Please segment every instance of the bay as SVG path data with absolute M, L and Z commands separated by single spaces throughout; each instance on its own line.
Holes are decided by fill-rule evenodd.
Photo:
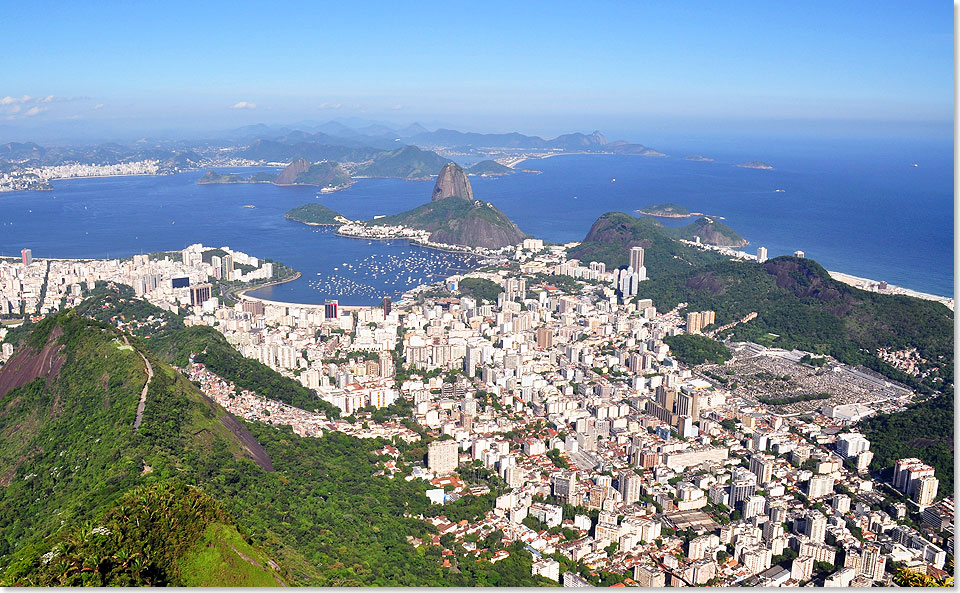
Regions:
M 629 212 L 654 203 L 672 202 L 722 219 L 749 241 L 748 252 L 765 245 L 771 257 L 800 250 L 829 269 L 945 296 L 953 296 L 953 167 L 951 151 L 925 143 L 808 142 L 759 144 L 748 153 L 743 146 L 712 145 L 657 147 L 672 156 L 663 158 L 609 155 L 567 155 L 527 161 L 520 166 L 543 171 L 498 178 L 471 178 L 476 198 L 494 203 L 530 235 L 554 242 L 580 241 L 598 216 L 609 211 Z M 282 218 L 286 210 L 307 202 L 320 202 L 354 219 L 402 212 L 428 200 L 433 182 L 390 179 L 358 179 L 350 189 L 317 197 L 316 188 L 252 184 L 198 186 L 200 171 L 160 177 L 126 177 L 54 181 L 54 191 L 0 193 L 0 255 L 19 255 L 20 248 L 31 247 L 36 257 L 118 257 L 153 251 L 177 250 L 197 241 L 213 247 L 225 246 L 281 261 L 304 273 L 297 281 L 256 291 L 256 296 L 281 301 L 316 303 L 335 297 L 345 304 L 367 304 L 465 268 L 463 259 L 396 241 L 388 243 L 336 237 L 330 228 L 307 226 Z M 775 167 L 768 171 L 735 167 L 746 160 L 764 160 Z M 679 157 L 695 152 L 716 158 L 713 162 L 686 161 Z M 673 226 L 689 221 L 663 221 Z

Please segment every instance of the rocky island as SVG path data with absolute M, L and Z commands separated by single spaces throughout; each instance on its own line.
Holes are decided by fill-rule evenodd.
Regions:
M 308 203 L 289 210 L 284 217 L 287 219 L 310 225 L 319 226 L 338 226 L 350 222 L 349 220 L 337 212 L 321 204 L 315 203 Z
M 502 176 L 511 175 L 517 173 L 518 171 L 492 160 L 484 160 L 475 164 L 467 169 L 467 174 L 476 176 L 487 177 Z
M 715 160 L 712 158 L 697 154 L 693 155 L 689 155 L 683 158 L 683 160 L 698 162 L 712 162 Z
M 764 162 L 760 161 L 749 161 L 744 163 L 736 165 L 737 167 L 751 169 L 767 170 L 771 170 L 774 168 L 772 166 Z
M 649 206 L 636 210 L 636 212 L 643 215 L 664 218 L 686 218 L 696 216 L 702 216 L 702 213 L 691 212 L 681 206 L 670 203 L 664 204 L 657 204 Z

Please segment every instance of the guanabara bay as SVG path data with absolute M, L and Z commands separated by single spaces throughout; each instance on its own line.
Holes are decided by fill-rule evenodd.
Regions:
M 955 586 L 955 177 L 953 19 L 945 3 L 629 3 L 522 2 L 504 6 L 445 3 L 237 3 L 169 1 L 161 3 L 9 3 L 2 8 L 0 111 L 0 587 L 908 587 Z

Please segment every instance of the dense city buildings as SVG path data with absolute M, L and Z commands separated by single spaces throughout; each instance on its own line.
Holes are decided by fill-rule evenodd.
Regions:
M 430 503 L 443 506 L 480 492 L 495 492 L 495 504 L 477 520 L 456 522 L 427 518 L 469 555 L 482 554 L 484 538 L 498 532 L 505 544 L 520 543 L 534 555 L 531 573 L 570 587 L 590 582 L 561 565 L 561 558 L 642 586 L 717 585 L 890 584 L 890 564 L 941 570 L 954 540 L 942 535 L 954 522 L 952 499 L 939 500 L 936 470 L 917 459 L 897 460 L 889 485 L 868 473 L 872 444 L 851 426 L 862 416 L 904 408 L 915 396 L 910 389 L 825 357 L 821 368 L 800 363 L 808 353 L 730 342 L 731 360 L 692 367 L 679 362 L 664 338 L 709 332 L 717 320 L 714 311 L 658 310 L 652 299 L 630 299 L 622 289 L 624 273 L 638 283 L 634 265 L 643 270 L 643 250 L 631 249 L 628 268 L 609 273 L 605 266 L 565 259 L 565 248 L 527 241 L 499 265 L 452 277 L 373 307 L 350 307 L 332 299 L 321 305 L 271 303 L 245 297 L 229 304 L 216 294 L 221 282 L 256 282 L 274 277 L 270 264 L 234 250 L 191 246 L 174 257 L 137 256 L 130 260 L 0 260 L 0 306 L 37 315 L 76 303 L 104 281 L 126 284 L 152 303 L 182 316 L 186 325 L 215 327 L 237 351 L 296 381 L 341 412 L 340 419 L 270 400 L 269 394 L 240 389 L 195 361 L 182 370 L 212 399 L 242 419 L 292 427 L 293 433 L 309 439 L 335 430 L 359 437 L 427 441 L 422 458 L 407 461 L 404 479 L 428 481 Z M 778 404 L 791 390 L 828 392 L 828 399 Z M 486 298 L 460 293 L 466 279 L 490 287 Z M 534 274 L 577 280 L 563 288 Z M 440 545 L 429 538 L 414 538 L 414 545 Z M 904 522 L 907 516 L 919 517 L 919 529 Z M 489 561 L 510 556 L 501 546 Z M 775 385 L 756 380 L 758 375 L 776 377 Z

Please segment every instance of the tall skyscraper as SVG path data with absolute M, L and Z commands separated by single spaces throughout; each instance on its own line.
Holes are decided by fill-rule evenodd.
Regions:
M 757 476 L 757 480 L 759 484 L 766 484 L 772 481 L 774 465 L 775 465 L 773 456 L 758 453 L 753 455 L 750 460 L 750 472 Z
M 542 327 L 537 329 L 536 339 L 538 347 L 545 350 L 552 348 L 553 338 L 553 333 L 551 328 L 547 327 Z
M 686 317 L 686 332 L 689 334 L 695 334 L 700 332 L 702 325 L 702 316 L 700 312 L 689 312 Z
M 631 470 L 628 470 L 621 473 L 618 480 L 619 490 L 625 503 L 629 504 L 638 501 L 640 496 L 641 477 Z
M 757 251 L 757 259 L 758 263 L 764 263 L 768 258 L 768 252 L 766 247 L 760 246 Z
M 32 250 L 27 248 L 23 248 L 21 252 L 22 262 L 25 265 L 30 265 L 33 260 L 32 254 Z
M 223 256 L 221 260 L 222 269 L 221 270 L 221 278 L 226 281 L 233 280 L 233 276 L 234 266 L 233 259 L 232 255 L 228 255 Z
M 827 524 L 827 519 L 821 512 L 812 512 L 804 517 L 803 524 L 803 533 L 809 537 L 812 541 L 821 543 L 825 541 L 826 528 Z
M 833 493 L 834 481 L 834 477 L 817 475 L 812 477 L 808 483 L 808 489 L 807 496 L 811 499 L 818 499 Z
M 212 285 L 210 284 L 201 284 L 189 287 L 190 293 L 191 305 L 200 305 L 211 297 Z
M 630 253 L 630 261 L 629 265 L 632 267 L 635 272 L 639 271 L 644 265 L 644 250 L 641 246 L 636 246 L 631 248 Z
M 390 296 L 385 296 L 383 300 L 383 304 L 384 316 L 390 315 L 392 308 L 392 300 Z
M 337 319 L 339 315 L 338 312 L 338 300 L 326 300 L 324 308 L 324 314 L 326 319 Z
M 935 477 L 931 475 L 926 475 L 919 478 L 916 482 L 911 498 L 919 507 L 926 507 L 932 505 L 936 498 L 938 492 L 939 480 Z
M 456 440 L 448 440 L 444 441 L 433 441 L 428 446 L 428 467 L 438 475 L 446 475 L 455 471 L 459 463 L 459 446 Z

